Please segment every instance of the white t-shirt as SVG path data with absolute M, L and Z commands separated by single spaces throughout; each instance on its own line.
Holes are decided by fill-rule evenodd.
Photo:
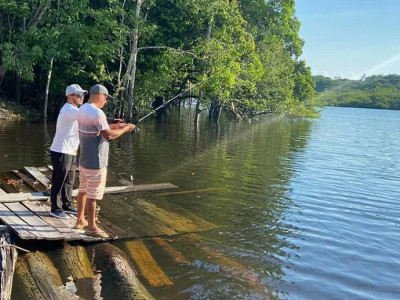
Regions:
M 55 152 L 72 155 L 76 155 L 78 150 L 79 143 L 78 126 L 77 118 L 78 112 L 78 108 L 69 103 L 65 103 L 60 112 L 57 119 L 56 132 L 50 150 Z

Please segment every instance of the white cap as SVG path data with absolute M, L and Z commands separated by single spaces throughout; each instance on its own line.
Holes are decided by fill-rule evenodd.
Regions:
M 87 93 L 88 92 L 87 90 L 83 90 L 78 84 L 71 84 L 73 85 L 69 85 L 66 89 L 66 96 L 70 95 L 71 94 L 77 94 L 82 95 Z

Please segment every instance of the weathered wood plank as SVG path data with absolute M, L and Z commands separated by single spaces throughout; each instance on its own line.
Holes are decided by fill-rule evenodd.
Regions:
M 42 191 L 46 189 L 39 181 L 36 181 L 18 170 L 13 170 L 12 172 L 20 178 L 28 185 L 33 189 L 36 191 Z
M 37 237 L 36 235 L 30 232 L 30 229 L 34 229 L 11 211 L 4 204 L 0 204 L 0 219 L 6 224 L 11 227 L 11 229 L 15 231 L 20 238 L 25 239 L 36 239 Z
M 127 201 L 119 198 L 119 197 L 115 197 L 107 201 L 107 211 L 103 212 L 115 223 L 129 231 L 134 237 L 147 237 L 163 235 L 174 235 L 178 233 L 174 229 L 150 215 L 142 212 L 135 204 L 136 201 Z
M 27 208 L 38 216 L 50 226 L 54 228 L 60 232 L 64 236 L 65 240 L 78 240 L 82 238 L 80 234 L 79 234 L 63 222 L 62 220 L 49 215 L 50 211 L 50 207 L 36 202 L 24 202 L 23 205 L 27 207 Z
M 40 239 L 44 239 L 55 240 L 64 239 L 64 235 L 51 226 L 44 221 L 32 212 L 26 207 L 20 203 L 8 203 L 4 205 L 14 212 L 14 213 L 28 224 L 29 224 L 33 227 L 28 229 Z
M 190 262 L 182 253 L 171 246 L 165 239 L 159 238 L 154 238 L 153 241 L 165 251 L 175 262 L 183 264 L 190 264 Z
M 0 232 L 0 261 L 1 265 L 0 270 L 0 279 L 1 277 L 0 286 L 0 299 L 5 300 L 9 300 L 11 297 L 11 293 L 13 280 L 13 276 L 17 259 L 18 254 L 16 249 L 9 246 L 13 246 L 10 243 L 10 235 L 8 231 Z
M 215 225 L 193 214 L 186 211 L 184 215 L 178 212 L 174 209 L 169 210 L 165 209 L 147 201 L 139 199 L 135 201 L 135 206 L 139 207 L 146 213 L 163 222 L 167 225 L 171 227 L 176 231 L 181 233 L 184 232 L 195 232 L 199 231 L 208 230 L 216 227 Z M 191 217 L 186 217 L 185 215 L 189 215 Z
M 25 170 L 27 171 L 35 178 L 47 188 L 51 185 L 51 181 L 35 167 L 28 167 L 24 166 Z
M 163 196 L 178 195 L 187 194 L 200 193 L 212 191 L 219 190 L 222 188 L 208 188 L 206 189 L 200 189 L 196 190 L 182 191 L 173 192 L 161 193 L 156 194 L 156 196 Z
M 132 259 L 134 260 L 142 274 L 146 279 L 150 285 L 158 287 L 163 286 L 169 285 L 173 285 L 173 283 L 159 266 L 147 248 L 142 241 L 126 241 L 125 245 L 131 255 Z
M 5 194 L 0 195 L 0 203 L 17 202 L 29 200 L 35 201 L 38 200 L 46 200 L 50 199 L 50 195 L 48 193 L 44 192 L 34 192 L 30 193 L 11 193 Z
M 173 188 L 177 188 L 178 187 L 170 183 L 161 183 L 159 184 L 148 184 L 129 186 L 122 186 L 106 187 L 104 194 L 126 193 L 131 192 L 153 190 Z M 0 194 L 0 203 L 17 202 L 28 200 L 47 200 L 51 197 L 48 193 L 44 192 L 34 192 L 30 193 L 11 193 Z M 77 189 L 73 191 L 73 196 L 75 196 L 79 193 Z
M 189 220 L 199 228 L 198 232 L 199 231 L 203 231 L 213 229 L 218 227 L 218 226 L 206 220 L 200 216 L 190 211 L 189 211 L 182 207 L 174 204 L 172 202 L 165 200 L 157 202 L 157 206 L 166 210 L 174 212 L 174 213 L 183 218 L 185 218 Z
M 159 183 L 157 184 L 145 184 L 139 185 L 125 186 L 105 187 L 105 194 L 122 193 L 130 192 L 143 191 L 156 190 L 163 189 L 178 188 L 178 186 L 176 186 L 170 183 Z
M 37 169 L 41 172 L 48 172 L 53 170 L 49 168 L 50 167 L 44 166 L 42 167 L 37 167 Z

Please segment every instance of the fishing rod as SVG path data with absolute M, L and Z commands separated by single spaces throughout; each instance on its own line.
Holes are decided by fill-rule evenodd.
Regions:
M 134 123 L 135 126 L 140 122 L 152 115 L 157 113 L 157 111 L 163 108 L 169 104 L 171 102 L 186 92 L 192 89 L 198 85 L 210 79 L 210 77 L 208 78 L 195 84 L 187 89 L 176 95 L 172 98 L 167 101 L 162 105 L 153 110 L 149 113 L 144 116 Z M 135 127 L 135 129 L 130 133 L 133 134 L 137 134 L 140 132 L 139 128 Z

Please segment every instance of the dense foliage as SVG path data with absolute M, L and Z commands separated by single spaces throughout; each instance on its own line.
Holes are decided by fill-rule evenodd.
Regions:
M 42 109 L 44 116 L 56 113 L 65 100 L 64 91 L 68 84 L 77 83 L 87 89 L 96 82 L 104 83 L 117 98 L 118 102 L 108 106 L 108 113 L 130 119 L 135 115 L 140 115 L 150 110 L 154 97 L 160 96 L 166 99 L 185 91 L 177 100 L 197 99 L 196 115 L 207 108 L 210 118 L 218 119 L 221 111 L 225 109 L 240 119 L 262 113 L 294 113 L 301 110 L 303 114 L 313 112 L 313 83 L 310 70 L 299 58 L 303 44 L 298 34 L 300 24 L 295 15 L 295 0 L 106 0 L 0 0 L 0 96 L 21 104 Z
M 356 107 L 388 109 L 400 109 L 400 75 L 375 75 L 368 77 L 363 76 L 360 80 L 340 79 L 341 78 L 332 79 L 328 77 L 320 76 L 313 76 L 313 80 L 315 81 L 315 89 L 317 93 L 317 97 L 322 105 Z

